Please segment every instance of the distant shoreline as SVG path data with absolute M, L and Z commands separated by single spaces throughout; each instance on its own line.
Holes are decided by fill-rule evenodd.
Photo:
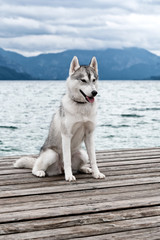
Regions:
M 160 80 L 160 68 L 157 67 L 160 66 L 160 57 L 146 50 L 141 48 L 131 47 L 132 48 L 115 49 L 93 50 L 77 50 L 75 49 L 57 53 L 42 54 L 34 57 L 26 57 L 20 54 L 10 51 L 6 51 L 0 47 L 0 57 L 3 61 L 0 62 L 0 80 L 37 80 L 41 81 L 52 80 L 61 81 L 61 79 L 66 79 L 68 76 L 68 71 L 71 60 L 73 56 L 77 56 L 81 65 L 89 64 L 90 60 L 93 56 L 96 56 L 98 63 L 99 75 L 99 79 L 104 80 L 140 80 Z

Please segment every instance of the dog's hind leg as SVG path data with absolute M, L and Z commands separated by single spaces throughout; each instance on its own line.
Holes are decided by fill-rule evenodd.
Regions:
M 81 149 L 72 156 L 72 165 L 73 171 L 77 171 L 85 173 L 92 173 L 92 171 L 90 167 L 89 168 L 87 164 L 88 162 L 88 156 L 86 152 L 82 149 Z
M 47 168 L 58 161 L 58 154 L 54 151 L 50 149 L 45 150 L 47 151 L 42 152 L 38 158 L 37 159 L 34 165 L 32 170 L 32 174 L 38 177 L 45 177 Z

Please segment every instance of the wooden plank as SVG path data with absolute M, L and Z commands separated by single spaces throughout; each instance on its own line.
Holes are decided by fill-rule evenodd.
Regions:
M 0 221 L 1 223 L 14 221 L 14 222 L 18 221 L 36 219 L 62 216 L 80 214 L 95 213 L 101 211 L 108 211 L 120 209 L 125 209 L 136 207 L 146 207 L 151 206 L 160 205 L 160 197 L 158 196 L 154 196 L 152 197 L 141 198 L 135 199 L 123 200 L 111 202 L 109 201 L 87 204 L 89 205 L 83 204 L 81 205 L 80 203 L 74 206 L 67 206 L 61 207 L 63 206 L 56 208 L 57 207 L 52 207 L 44 206 L 44 208 L 40 210 L 39 209 L 22 211 L 16 212 L 2 213 L 0 216 Z
M 2 205 L 3 203 L 4 206 L 8 204 L 22 203 L 33 202 L 39 200 L 51 200 L 56 199 L 61 197 L 65 199 L 72 197 L 80 197 L 85 195 L 86 196 L 98 195 L 98 194 L 102 195 L 109 194 L 120 194 L 126 193 L 130 194 L 130 192 L 148 191 L 153 190 L 159 189 L 159 184 L 157 183 L 153 183 L 155 184 L 150 184 L 126 186 L 117 187 L 109 188 L 102 188 L 88 189 L 81 191 L 75 191 L 69 192 L 71 191 L 66 192 L 56 193 L 43 194 L 43 191 L 42 193 L 38 195 L 22 196 L 17 197 L 1 198 L 0 201 L 0 205 Z
M 121 157 L 119 156 L 128 157 L 126 156 L 130 157 L 135 156 L 133 157 L 142 156 L 152 156 L 159 155 L 160 153 L 160 149 L 155 149 L 151 151 L 147 149 L 143 150 L 144 151 L 139 151 L 135 149 L 136 150 L 128 151 L 121 151 L 113 152 L 115 151 L 106 152 L 108 151 L 100 152 L 96 152 L 96 156 L 99 158 L 100 157 L 105 157 L 105 156 L 110 158 L 111 156 L 111 158 L 114 157 Z
M 160 158 L 155 158 L 157 159 L 145 159 L 134 161 L 130 160 L 122 161 L 114 162 L 116 161 L 110 162 L 105 161 L 101 162 L 98 162 L 98 166 L 101 167 L 111 167 L 116 166 L 116 167 L 120 166 L 133 165 L 137 165 L 155 163 L 159 164 L 160 162 Z M 20 173 L 20 172 L 27 173 L 31 172 L 31 170 L 29 169 L 16 169 L 12 168 L 10 169 L 1 169 L 0 174 L 1 175 Z
M 34 185 L 34 188 L 45 187 L 51 186 L 64 185 L 63 181 L 65 181 L 63 176 L 61 179 L 56 181 L 55 182 L 53 177 L 53 181 L 52 181 L 48 179 L 45 181 L 41 181 L 41 183 L 35 181 L 30 183 L 29 182 L 28 178 L 26 183 L 25 179 L 24 178 L 23 182 L 17 182 L 17 185 L 13 180 L 12 184 L 8 185 L 7 184 L 0 186 L 0 191 L 7 191 L 17 189 L 15 190 L 25 189 L 29 189 L 33 187 Z M 108 182 L 110 181 L 127 180 L 132 179 L 136 179 L 138 182 L 138 179 L 152 177 L 159 177 L 160 175 L 160 173 L 159 172 L 156 172 L 152 173 L 144 173 L 128 175 L 109 176 L 107 176 L 107 180 Z M 90 183 L 96 181 L 91 177 L 93 176 L 89 175 L 84 179 L 84 176 L 78 175 L 77 178 L 77 184 L 85 184 Z M 107 173 L 105 174 L 107 175 Z
M 107 159 L 111 161 L 114 161 L 114 159 L 120 159 L 118 158 L 129 159 L 134 159 L 136 160 L 138 158 L 159 158 L 160 156 L 160 149 L 159 151 L 147 152 L 121 152 L 113 153 L 115 152 L 105 153 L 107 152 L 101 153 L 96 153 L 97 157 L 97 159 Z M 6 162 L 10 163 L 11 164 L 21 157 L 23 157 L 24 156 L 20 156 L 16 158 L 12 158 L 8 159 L 7 158 L 1 159 L 0 157 L 0 163 L 2 164 Z M 30 154 L 29 157 L 31 157 Z
M 11 174 L 22 173 L 23 171 L 23 174 L 27 173 L 31 173 L 31 169 L 25 169 L 11 168 L 13 169 L 8 169 L 2 170 L 0 171 L 0 175 L 6 175 Z
M 153 166 L 158 168 L 160 167 L 160 163 L 159 162 L 155 163 L 151 163 L 152 162 L 148 163 L 137 164 L 131 165 L 125 165 L 119 166 L 121 165 L 115 166 L 117 165 L 111 166 L 104 166 L 104 164 L 100 166 L 99 166 L 99 162 L 98 164 L 99 168 L 101 169 L 105 169 L 104 168 L 109 171 L 113 171 L 124 170 L 133 169 L 148 168 L 152 168 Z
M 18 155 L 10 156 L 6 156 L 0 157 L 0 161 L 3 160 L 15 160 L 20 158 L 21 157 L 25 157 L 29 155 L 25 154 L 27 155 Z M 39 155 L 37 154 L 31 154 L 28 156 L 34 157 L 37 157 Z
M 160 216 L 156 216 L 154 217 L 149 217 L 141 219 L 134 219 L 122 221 L 117 221 L 113 223 L 111 222 L 96 224 L 77 226 L 67 228 L 63 228 L 47 230 L 30 232 L 29 235 L 27 231 L 27 233 L 22 233 L 6 235 L 5 236 L 8 240 L 13 239 L 19 240 L 24 239 L 43 239 L 47 237 L 52 237 L 52 239 L 58 239 L 56 240 L 63 239 L 69 239 L 77 237 L 98 236 L 96 235 L 106 234 L 124 231 L 128 231 L 140 229 L 148 228 L 149 225 L 150 228 L 155 227 L 160 227 Z M 0 235 L 0 239 L 4 239 L 4 237 Z
M 118 156 L 125 157 L 130 156 L 132 157 L 143 156 L 145 157 L 152 156 L 150 157 L 158 155 L 157 156 L 157 158 L 160 154 L 160 148 L 154 148 L 150 149 L 146 148 L 148 149 L 134 149 L 128 150 L 124 149 L 120 150 L 113 151 L 115 150 L 105 151 L 97 151 L 96 154 L 98 158 L 104 157 L 115 158 L 120 157 Z M 12 162 L 20 158 L 21 157 L 26 157 L 27 155 L 21 155 L 23 156 L 17 155 L 19 156 L 12 156 L 0 157 L 0 163 L 2 162 L 6 162 L 6 160 L 10 162 Z M 30 155 L 28 156 L 34 157 L 36 157 L 39 155 Z
M 107 159 L 106 161 L 98 162 L 98 166 L 112 166 L 116 165 L 116 166 L 131 165 L 136 165 L 150 163 L 154 164 L 155 163 L 160 163 L 160 158 L 157 158 L 153 159 L 145 159 L 134 161 L 135 160 L 130 160 L 122 161 L 122 159 L 119 159 L 119 161 L 107 162 Z
M 37 187 L 35 186 L 39 187 L 41 185 L 40 184 L 44 186 L 50 185 L 50 182 L 55 182 L 56 186 L 57 184 L 61 184 L 62 181 L 64 181 L 64 177 L 62 176 L 48 177 L 42 178 L 32 177 L 30 174 L 28 178 L 26 176 L 22 178 L 8 179 L 6 181 L 6 178 L 0 179 L 0 189 L 6 190 L 12 188 L 12 191 L 14 188 L 18 189 L 27 188 L 32 185 L 29 184 L 36 184 L 33 186 Z M 137 169 L 140 171 L 135 170 L 125 171 L 127 170 L 122 171 L 112 172 L 107 172 L 103 171 L 103 173 L 105 173 L 107 177 L 107 181 L 118 180 L 122 179 L 122 180 L 126 179 L 130 179 L 147 177 L 158 176 L 160 175 L 160 170 L 156 168 L 154 169 L 147 169 L 144 171 L 145 170 Z M 83 183 L 81 182 L 87 183 L 89 178 L 91 181 L 92 177 L 92 176 L 88 174 L 89 175 L 85 175 L 85 180 L 83 174 L 76 174 L 77 179 L 78 183 Z M 14 187 L 11 186 L 14 185 Z M 21 185 L 19 186 L 16 185 Z
M 108 164 L 112 164 L 117 163 L 117 166 L 118 164 L 123 162 L 125 165 L 125 163 L 129 163 L 130 164 L 134 162 L 138 164 L 143 163 L 143 162 L 139 160 L 147 160 L 144 162 L 160 162 L 160 153 L 159 155 L 151 156 L 145 156 L 147 155 L 141 156 L 121 156 L 123 155 L 117 156 L 112 158 L 105 156 L 99 156 L 97 159 L 98 164 L 100 165 L 101 163 L 103 164 L 107 163 Z M 0 169 L 2 170 L 0 171 L 8 169 L 7 170 L 15 168 L 13 166 L 13 162 L 1 162 L 0 160 Z
M 4 207 L 0 209 L 0 214 L 2 213 L 6 213 L 24 211 L 30 210 L 43 209 L 47 206 L 47 208 L 59 207 L 64 206 L 62 207 L 69 206 L 76 206 L 80 204 L 83 205 L 89 205 L 93 203 L 111 202 L 116 201 L 124 200 L 135 199 L 151 197 L 156 197 L 160 196 L 160 188 L 155 190 L 150 190 L 150 192 L 146 191 L 131 192 L 121 193 L 121 195 L 120 195 L 116 193 L 112 194 L 94 195 L 96 194 L 86 195 L 81 195 L 80 201 L 77 195 L 76 197 L 71 196 L 67 198 L 61 198 L 61 196 L 60 195 L 55 198 L 48 200 L 42 200 L 41 198 L 38 200 L 33 202 L 31 201 L 26 204 L 27 203 L 19 203 L 12 205 L 2 206 Z
M 97 150 L 96 152 L 99 153 L 106 153 L 121 152 L 137 152 L 146 151 L 146 152 L 150 151 L 148 152 L 160 150 L 160 147 L 148 147 L 146 148 L 128 148 L 114 149 Z
M 98 163 L 99 168 L 101 169 L 105 169 L 109 171 L 115 171 L 129 169 L 133 169 L 146 168 L 150 168 L 154 166 L 155 167 L 159 168 L 160 166 L 160 162 L 155 162 L 157 163 L 149 161 L 146 163 L 136 164 L 130 165 L 132 164 L 125 165 L 127 164 L 122 164 L 122 166 L 120 165 L 117 166 L 116 164 L 110 164 L 110 166 L 106 166 L 105 163 L 105 162 L 102 164 Z M 11 174 L 13 178 L 15 174 L 17 177 L 20 174 L 25 173 L 23 174 L 27 174 L 31 173 L 31 169 L 13 169 L 15 168 L 7 170 L 0 171 L 1 175 L 0 173 L 0 178 L 4 175 L 9 175 Z
M 130 209 L 115 211 L 93 214 L 87 214 L 83 215 L 80 217 L 79 215 L 63 217 L 53 218 L 50 219 L 34 220 L 29 221 L 12 223 L 4 224 L 0 224 L 0 235 L 7 234 L 17 233 L 28 232 L 52 229 L 68 227 L 87 225 L 91 224 L 112 222 L 113 226 L 115 221 L 119 221 L 133 219 L 143 218 L 156 216 L 160 215 L 160 206 L 154 206 L 156 207 L 144 208 L 134 209 Z
M 3 205 L 3 207 L 8 206 L 9 208 L 11 204 L 13 206 L 16 204 L 25 203 L 27 204 L 31 202 L 47 200 L 49 201 L 50 200 L 52 201 L 58 199 L 65 199 L 77 197 L 78 199 L 84 196 L 90 196 L 104 195 L 117 194 L 120 196 L 122 196 L 122 194 L 126 193 L 130 195 L 131 192 L 141 192 L 145 191 L 150 192 L 150 191 L 159 189 L 160 186 L 159 183 L 154 183 L 152 184 L 136 185 L 116 187 L 110 188 L 88 189 L 81 191 L 64 192 L 58 193 L 43 194 L 43 191 L 42 193 L 38 195 L 34 195 L 28 196 L 29 195 L 23 196 L 5 198 L 1 198 L 0 201 L 0 205 Z
M 97 158 L 97 162 L 101 163 L 102 161 L 102 163 L 106 161 L 107 162 L 117 162 L 121 161 L 136 160 L 134 161 L 141 160 L 150 159 L 151 163 L 153 159 L 157 159 L 158 158 L 159 160 L 160 156 L 160 155 L 156 155 L 148 156 L 150 155 L 146 156 L 148 155 L 140 156 L 124 156 L 120 155 L 120 156 L 113 157 L 103 156 L 98 156 Z
M 24 176 L 21 174 L 17 174 L 19 175 L 14 176 L 14 179 L 11 175 L 7 176 L 7 180 L 5 175 L 1 176 L 0 177 L 0 186 L 3 186 L 21 184 L 26 183 L 26 179 L 27 181 L 27 183 L 39 183 L 44 182 L 59 181 L 63 179 L 63 176 L 46 177 L 44 178 L 32 177 L 30 173 L 27 177 L 26 174 L 24 179 Z M 145 168 L 125 170 L 113 171 L 104 171 L 103 169 L 103 173 L 105 173 L 107 177 L 107 178 L 113 176 L 117 176 L 133 175 L 137 175 L 137 178 L 139 175 L 144 176 L 144 174 L 149 174 L 146 176 L 150 176 L 155 173 L 155 175 L 159 174 L 160 173 L 160 169 L 156 167 L 154 168 Z M 91 178 L 91 175 L 87 174 L 86 173 L 85 177 L 84 174 L 79 174 L 75 176 L 77 176 L 78 180 L 80 179 L 84 179 L 84 177 L 86 178 L 85 179 Z
M 129 153 L 134 154 L 135 152 L 140 153 L 147 153 L 145 154 L 149 153 L 160 152 L 160 147 L 155 147 L 151 148 L 137 148 L 121 149 L 101 150 L 96 151 L 96 154 L 115 154 L 117 153 L 122 154 Z M 0 161 L 3 160 L 15 160 L 21 158 L 19 157 L 24 157 L 28 156 L 26 153 L 25 155 L 21 155 L 7 156 L 0 157 Z M 31 157 L 36 157 L 39 155 L 37 154 L 30 154 Z
M 149 163 L 160 162 L 160 155 L 155 155 L 157 156 L 145 156 L 129 157 L 123 157 L 123 156 L 111 158 L 103 157 L 97 159 L 98 164 L 105 164 L 105 166 L 109 165 L 130 164 L 134 164 Z M 1 162 L 0 169 L 3 170 L 9 170 L 14 169 L 13 163 L 9 162 L 10 163 Z M 15 170 L 19 170 L 17 169 L 15 169 Z
M 141 229 L 130 231 L 122 231 L 115 233 L 106 234 L 102 235 L 98 235 L 96 236 L 96 240 L 159 240 L 160 228 L 160 227 L 157 227 L 153 228 L 149 228 Z M 72 238 L 72 240 L 93 240 L 94 237 L 92 236 L 88 237 Z M 48 240 L 54 239 L 51 237 L 50 239 L 50 237 L 46 239 Z
M 151 164 L 132 165 L 118 166 L 117 168 L 116 166 L 110 167 L 99 167 L 107 176 L 114 175 L 120 175 L 122 170 L 122 174 L 128 173 L 133 171 L 133 173 L 145 171 L 146 172 L 150 172 L 148 171 L 155 172 L 160 171 L 160 163 L 153 164 L 149 163 Z M 19 169 L 22 170 L 18 173 L 14 173 L 14 171 L 12 171 L 8 176 L 8 173 L 6 178 L 6 175 L 0 175 L 0 181 L 8 179 L 20 179 L 24 178 L 23 169 Z M 26 173 L 25 174 L 25 180 L 26 182 L 26 178 L 31 178 L 32 174 L 31 173 L 31 169 L 30 172 Z M 59 181 L 61 178 L 61 176 L 54 176 L 53 179 L 54 181 L 58 179 Z M 35 181 L 39 181 L 42 179 L 40 178 L 34 177 Z M 47 178 L 43 178 L 43 181 L 46 181 Z M 85 178 L 89 175 L 85 174 Z M 84 174 L 83 177 L 84 179 Z
M 30 169 L 15 169 L 12 167 L 13 161 L 21 156 L 14 156 L 10 158 L 0 158 L 0 235 L 0 239 L 94 239 L 124 239 L 128 240 L 129 235 L 133 239 L 156 239 L 158 231 L 160 231 L 160 174 L 160 148 L 152 148 L 148 149 L 131 149 L 125 150 L 103 151 L 97 152 L 98 163 L 100 170 L 107 175 L 106 179 L 98 180 L 93 179 L 91 175 L 77 174 L 77 182 L 73 183 L 68 183 L 64 181 L 64 176 L 49 177 L 42 179 L 37 178 L 32 175 Z
M 137 153 L 135 152 L 134 154 L 130 153 L 124 153 L 108 154 L 105 153 L 101 154 L 95 154 L 97 155 L 97 159 L 107 159 L 111 161 L 114 161 L 114 159 L 120 159 L 118 158 L 129 159 L 146 158 L 159 158 L 160 156 L 160 151 L 156 152 L 152 152 L 154 153 L 149 152 L 147 153 L 143 152 L 141 153 Z M 20 158 L 20 157 L 16 159 L 0 159 L 0 164 L 8 163 L 9 164 L 13 164 L 16 160 Z M 29 156 L 30 158 L 30 155 Z
M 88 189 L 94 189 L 110 187 L 125 186 L 135 185 L 153 183 L 159 183 L 160 181 L 160 177 L 149 177 L 147 178 L 131 179 L 116 181 L 112 181 L 108 182 L 104 180 L 102 180 L 92 179 L 92 182 L 85 184 L 78 184 L 78 182 L 69 183 L 65 182 L 64 185 L 64 187 L 60 186 L 52 186 L 43 188 L 41 187 L 37 188 L 25 189 L 19 190 L 15 190 L 3 191 L 0 196 L 0 198 L 4 197 L 32 195 L 44 193 L 66 192 L 71 191 L 78 191 Z

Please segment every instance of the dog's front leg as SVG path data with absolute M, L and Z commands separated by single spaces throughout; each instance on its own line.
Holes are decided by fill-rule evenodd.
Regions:
M 97 165 L 96 158 L 94 143 L 94 141 L 93 132 L 87 132 L 85 138 L 85 143 L 86 147 L 90 162 L 92 170 L 92 174 L 94 178 L 105 178 L 105 175 L 100 172 Z
M 62 143 L 63 159 L 64 164 L 65 180 L 68 181 L 74 181 L 77 179 L 73 176 L 72 172 L 71 163 L 71 137 L 64 134 L 62 134 Z

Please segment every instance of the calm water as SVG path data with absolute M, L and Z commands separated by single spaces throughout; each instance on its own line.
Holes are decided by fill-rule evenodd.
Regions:
M 96 146 L 96 150 L 105 149 L 136 148 L 145 147 L 151 147 L 160 146 L 160 139 L 159 135 L 160 123 L 160 82 L 156 81 L 101 81 L 99 85 L 99 94 L 98 99 L 99 105 L 97 126 L 95 136 Z M 53 113 L 59 105 L 60 100 L 65 91 L 65 81 L 23 82 L 11 82 L 5 81 L 0 83 L 0 156 L 19 154 L 23 154 L 38 153 L 38 152 L 46 137 L 51 119 Z

